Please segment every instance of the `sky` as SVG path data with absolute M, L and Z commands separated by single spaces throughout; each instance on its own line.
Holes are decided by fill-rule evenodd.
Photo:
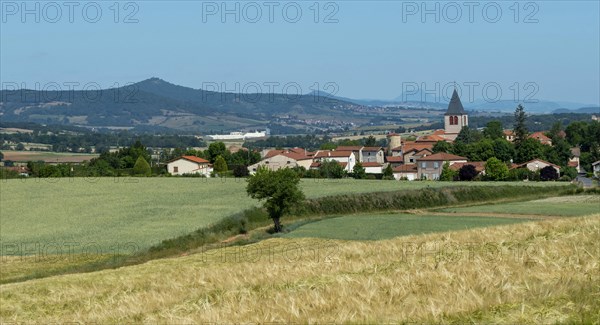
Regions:
M 155 77 L 184 86 L 234 92 L 285 92 L 292 88 L 307 93 L 316 89 L 351 98 L 389 99 L 412 93 L 415 87 L 423 88 L 438 100 L 449 96 L 455 84 L 461 91 L 463 100 L 537 99 L 600 105 L 600 1 L 477 2 L 395 1 L 266 1 L 126 1 L 68 2 L 2 1 L 0 9 L 0 79 L 3 89 L 15 84 L 31 89 L 76 89 L 107 88 Z

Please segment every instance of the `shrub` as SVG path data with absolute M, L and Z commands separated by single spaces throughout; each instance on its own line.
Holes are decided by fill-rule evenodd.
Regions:
M 365 169 L 360 162 L 357 162 L 353 168 L 352 175 L 353 178 L 358 179 L 362 179 L 366 178 L 366 174 Z
M 551 166 L 546 166 L 540 170 L 540 180 L 545 181 L 557 180 L 558 178 L 558 174 L 555 168 Z
M 342 178 L 346 175 L 346 171 L 344 169 L 337 161 L 331 160 L 326 160 L 321 162 L 320 170 L 321 174 L 321 177 L 328 178 Z
M 573 179 L 577 177 L 578 175 L 577 169 L 573 167 L 567 166 L 568 167 L 561 168 L 561 172 L 562 176 L 567 176 L 571 179 Z
M 487 178 L 494 181 L 498 181 L 506 179 L 509 175 L 509 171 L 507 166 L 501 161 L 494 157 L 490 157 L 487 161 L 485 165 L 485 172 Z
M 143 156 L 140 155 L 137 159 L 134 165 L 133 170 L 134 175 L 139 176 L 150 176 L 151 174 L 151 170 L 150 166 Z
M 245 177 L 249 175 L 249 173 L 248 168 L 244 165 L 236 165 L 233 170 L 233 176 L 238 177 Z
M 227 171 L 228 169 L 225 159 L 221 156 L 220 155 L 216 157 L 213 168 L 215 172 L 219 173 Z
M 463 165 L 459 170 L 459 177 L 461 181 L 470 181 L 472 180 L 476 177 L 478 173 L 476 170 L 475 166 L 474 166 L 470 164 L 466 164 L 468 165 Z
M 441 175 L 440 176 L 440 181 L 451 181 L 455 179 L 458 175 L 458 172 L 449 168 L 449 162 L 445 162 L 443 166 Z M 445 141 L 438 141 L 440 142 L 444 142 L 445 144 Z

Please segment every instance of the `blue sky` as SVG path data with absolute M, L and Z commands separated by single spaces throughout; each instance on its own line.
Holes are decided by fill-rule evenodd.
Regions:
M 473 85 L 474 98 L 491 97 L 499 88 L 503 99 L 523 98 L 530 94 L 536 99 L 600 104 L 600 9 L 598 1 L 573 1 L 509 2 L 356 1 L 318 2 L 318 14 L 314 1 L 279 2 L 235 2 L 209 1 L 156 1 L 120 2 L 118 14 L 113 2 L 78 2 L 70 15 L 68 4 L 56 2 L 62 12 L 44 2 L 29 1 L 23 9 L 21 2 L 2 1 L 1 23 L 0 76 L 3 82 L 25 83 L 28 89 L 36 84 L 75 82 L 80 84 L 95 83 L 103 88 L 158 77 L 176 84 L 199 88 L 206 83 L 216 83 L 225 90 L 237 90 L 256 83 L 268 92 L 267 83 L 279 83 L 271 88 L 278 92 L 285 84 L 296 83 L 306 94 L 317 87 L 344 97 L 388 99 L 401 95 L 408 85 L 422 85 L 439 93 L 444 85 L 455 81 L 460 86 Z M 222 17 L 222 8 L 238 14 L 239 23 L 233 13 Z M 101 16 L 94 13 L 98 7 L 102 10 Z M 422 18 L 423 9 L 431 12 Z M 332 82 L 336 87 L 322 88 Z M 256 7 L 263 15 L 257 18 Z M 297 7 L 303 12 L 296 16 Z M 26 8 L 31 12 L 22 16 Z M 457 6 L 463 15 L 457 15 Z

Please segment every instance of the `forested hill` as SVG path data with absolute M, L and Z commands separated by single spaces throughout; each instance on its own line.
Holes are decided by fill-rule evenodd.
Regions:
M 118 126 L 131 127 L 139 125 L 159 126 L 177 129 L 180 125 L 175 122 L 184 118 L 191 123 L 203 125 L 202 117 L 214 116 L 224 120 L 236 120 L 241 127 L 250 124 L 263 125 L 274 116 L 284 114 L 298 114 L 334 117 L 346 108 L 355 106 L 355 104 L 328 97 L 312 95 L 298 95 L 292 87 L 285 95 L 281 89 L 268 93 L 250 94 L 208 91 L 175 85 L 157 78 L 152 78 L 133 84 L 118 88 L 100 90 L 74 91 L 64 90 L 60 91 L 10 90 L 0 91 L 0 112 L 2 120 L 8 122 L 32 122 L 54 124 L 67 124 L 91 126 Z M 252 121 L 238 120 L 242 118 Z

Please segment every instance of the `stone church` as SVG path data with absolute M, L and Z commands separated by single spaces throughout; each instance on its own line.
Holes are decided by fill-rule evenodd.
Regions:
M 445 137 L 445 139 L 453 141 L 464 126 L 468 126 L 468 116 L 462 104 L 456 89 L 454 89 L 448 108 L 444 116 L 444 134 L 439 136 Z

